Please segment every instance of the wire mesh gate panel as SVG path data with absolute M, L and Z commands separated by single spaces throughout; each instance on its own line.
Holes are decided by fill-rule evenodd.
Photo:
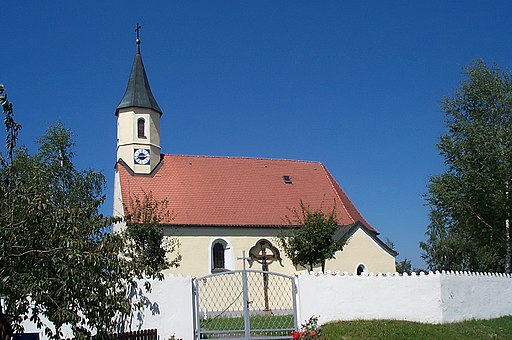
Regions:
M 295 277 L 271 272 L 252 270 L 237 270 L 205 276 L 194 280 L 194 309 L 195 335 L 196 339 L 291 339 L 290 333 L 297 329 Z

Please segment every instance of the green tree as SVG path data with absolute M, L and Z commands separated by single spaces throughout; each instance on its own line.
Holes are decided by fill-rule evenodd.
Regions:
M 4 300 L 4 309 L 0 315 L 3 327 L 0 331 L 0 338 L 8 340 L 10 331 L 19 331 L 23 320 L 29 319 L 45 330 L 46 334 L 53 338 L 62 338 L 62 325 L 69 325 L 78 339 L 92 332 L 103 334 L 119 328 L 118 317 L 129 317 L 141 304 L 132 298 L 140 279 L 161 277 L 161 270 L 171 265 L 162 251 L 151 261 L 142 261 L 148 248 L 153 250 L 161 246 L 162 238 L 154 237 L 138 248 L 139 241 L 135 235 L 124 232 L 118 233 L 106 233 L 106 228 L 120 219 L 102 216 L 98 211 L 105 198 L 102 193 L 105 185 L 104 175 L 91 170 L 79 171 L 73 165 L 73 143 L 70 132 L 60 124 L 49 128 L 48 132 L 38 141 L 38 152 L 32 156 L 25 148 L 15 149 L 19 125 L 14 122 L 12 106 L 4 95 L 1 97 L 7 131 L 6 144 L 6 156 L 1 156 L 0 183 L 0 293 Z M 42 315 L 55 325 L 54 331 L 42 322 Z
M 405 258 L 401 261 L 396 261 L 395 264 L 396 268 L 396 272 L 401 273 L 409 273 L 413 272 L 411 261 Z
M 140 196 L 131 197 L 129 203 L 126 208 L 127 213 L 125 217 L 126 228 L 125 231 L 127 237 L 132 241 L 132 245 L 125 250 L 125 255 L 132 259 L 133 263 L 138 267 L 143 268 L 152 268 L 160 280 L 164 277 L 161 271 L 171 267 L 178 267 L 182 256 L 178 253 L 179 241 L 176 237 L 164 237 L 160 221 L 172 219 L 173 217 L 172 213 L 169 209 L 167 200 L 160 201 L 153 198 L 152 192 L 144 193 Z M 176 255 L 171 261 L 166 254 L 174 254 Z
M 512 172 L 512 76 L 510 72 L 502 70 L 495 66 L 490 68 L 482 61 L 477 61 L 466 69 L 467 79 L 463 80 L 455 95 L 444 99 L 443 107 L 447 132 L 441 136 L 438 147 L 446 165 L 446 172 L 430 178 L 426 200 L 431 209 L 430 216 L 431 221 L 426 233 L 427 238 L 426 242 L 420 242 L 420 246 L 424 251 L 423 257 L 431 270 L 442 270 L 504 271 L 510 274 L 512 249 L 510 229 L 511 205 L 510 189 Z
M 281 232 L 278 238 L 278 242 L 292 262 L 295 266 L 299 265 L 311 269 L 317 264 L 321 264 L 322 272 L 325 272 L 325 261 L 334 258 L 337 251 L 342 250 L 346 240 L 335 241 L 333 237 L 338 228 L 337 222 L 334 209 L 327 215 L 320 210 L 312 211 L 301 202 L 300 208 L 300 212 L 294 211 L 295 221 L 288 221 L 292 225 L 297 226 Z

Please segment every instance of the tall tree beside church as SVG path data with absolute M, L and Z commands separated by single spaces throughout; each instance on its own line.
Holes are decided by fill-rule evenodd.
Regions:
M 127 213 L 125 217 L 126 228 L 124 231 L 127 237 L 133 241 L 132 246 L 126 249 L 125 256 L 129 256 L 134 262 L 138 262 L 136 265 L 141 268 L 153 268 L 158 279 L 163 279 L 163 274 L 160 272 L 170 267 L 178 267 L 181 260 L 181 256 L 178 251 L 179 245 L 179 240 L 175 237 L 169 237 L 163 238 L 163 232 L 160 221 L 173 219 L 173 213 L 169 209 L 168 200 L 159 201 L 154 198 L 152 192 L 144 192 L 139 196 L 130 197 L 129 203 L 126 208 Z M 170 259 L 171 254 L 176 256 Z
M 322 272 L 325 272 L 325 264 L 326 260 L 332 259 L 337 251 L 343 249 L 344 241 L 336 241 L 332 238 L 338 227 L 334 208 L 327 216 L 322 210 L 311 211 L 305 204 L 301 202 L 300 211 L 293 211 L 295 221 L 288 221 L 292 225 L 297 225 L 301 227 L 292 227 L 290 230 L 284 231 L 279 235 L 278 240 L 280 245 L 284 250 L 287 256 L 291 259 L 293 264 L 312 269 L 315 265 L 320 264 L 322 268 Z
M 60 124 L 49 128 L 48 132 L 40 139 L 38 152 L 33 156 L 24 148 L 15 149 L 19 125 L 14 122 L 12 106 L 4 95 L 0 97 L 3 108 L 6 128 L 6 152 L 1 157 L 0 180 L 0 293 L 4 306 L 1 314 L 0 339 L 8 339 L 11 331 L 19 331 L 23 320 L 30 319 L 44 329 L 46 334 L 54 338 L 62 338 L 61 327 L 66 324 L 70 326 L 77 337 L 92 332 L 104 333 L 117 329 L 119 316 L 130 316 L 137 307 L 137 301 L 131 300 L 132 292 L 137 289 L 137 278 L 160 278 L 160 271 L 169 266 L 164 253 L 149 262 L 140 260 L 147 248 L 156 249 L 162 244 L 162 239 L 157 237 L 152 239 L 141 248 L 133 248 L 138 241 L 135 235 L 106 233 L 105 228 L 119 219 L 102 216 L 97 210 L 104 200 L 103 191 L 106 182 L 102 174 L 91 170 L 79 171 L 73 165 L 73 143 L 70 132 Z M 54 330 L 43 324 L 42 315 L 55 325 Z
M 440 139 L 438 147 L 446 165 L 446 172 L 430 178 L 426 200 L 431 209 L 430 218 L 431 222 L 426 232 L 427 240 L 419 244 L 424 251 L 423 257 L 431 270 L 447 269 L 451 270 L 500 271 L 511 272 L 512 243 L 511 239 L 510 222 L 512 210 L 511 190 L 512 182 L 512 74 L 495 66 L 489 67 L 480 59 L 466 69 L 466 78 L 452 97 L 445 98 L 443 106 L 447 131 Z

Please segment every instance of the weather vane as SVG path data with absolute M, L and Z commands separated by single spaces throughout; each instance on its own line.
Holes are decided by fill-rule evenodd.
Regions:
M 137 21 L 135 32 L 136 32 L 136 41 L 138 51 L 140 47 L 140 41 L 139 32 L 141 28 L 141 27 Z

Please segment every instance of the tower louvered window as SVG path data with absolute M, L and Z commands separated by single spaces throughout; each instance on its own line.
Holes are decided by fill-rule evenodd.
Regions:
M 145 133 L 145 120 L 141 118 L 137 121 L 138 138 L 146 138 Z

